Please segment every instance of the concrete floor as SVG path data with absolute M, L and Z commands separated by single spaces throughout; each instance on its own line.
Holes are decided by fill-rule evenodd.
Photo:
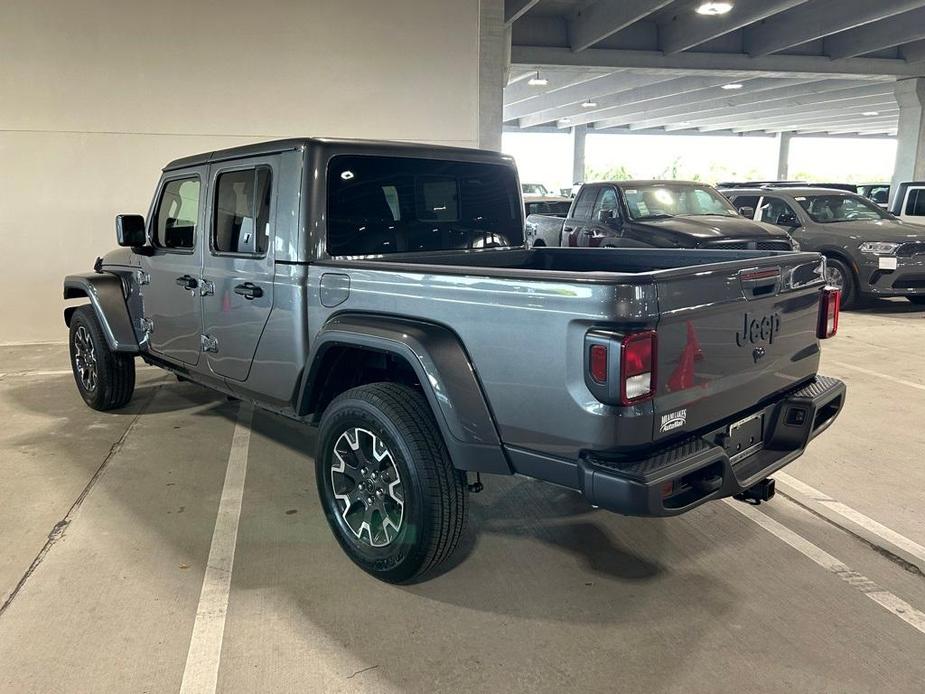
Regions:
M 843 315 L 839 338 L 825 344 L 824 371 L 849 383 L 848 403 L 840 420 L 788 469 L 787 495 L 757 509 L 720 501 L 673 520 L 631 519 L 593 510 L 577 495 L 529 480 L 489 478 L 485 493 L 473 496 L 470 528 L 453 569 L 420 586 L 394 587 L 379 583 L 353 567 L 336 545 L 322 517 L 313 484 L 311 431 L 265 413 L 255 413 L 218 678 L 218 691 L 499 691 L 922 692 L 925 673 L 925 560 L 916 556 L 925 544 L 925 361 L 925 312 L 899 300 Z M 76 394 L 63 345 L 0 348 L 0 530 L 0 692 L 170 692 L 181 688 L 239 406 L 152 369 L 141 369 L 134 402 L 120 413 L 100 414 L 85 407 Z

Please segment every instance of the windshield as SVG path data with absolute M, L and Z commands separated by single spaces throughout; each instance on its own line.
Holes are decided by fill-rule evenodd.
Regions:
M 847 194 L 827 194 L 819 195 L 795 196 L 794 198 L 816 223 L 833 223 L 855 221 L 866 221 L 887 219 L 891 218 L 875 204 L 859 196 Z
M 549 192 L 544 185 L 540 184 L 532 184 L 526 183 L 522 185 L 522 193 L 525 195 L 548 195 Z
M 720 216 L 735 217 L 739 215 L 725 197 L 710 187 L 685 184 L 660 183 L 651 185 L 623 189 L 623 191 L 630 217 L 635 220 L 641 220 L 680 216 Z
M 328 170 L 328 198 L 327 251 L 333 256 L 363 256 L 407 252 L 519 246 L 523 244 L 523 219 L 514 170 L 501 164 L 460 162 L 398 157 L 340 155 L 332 158 Z

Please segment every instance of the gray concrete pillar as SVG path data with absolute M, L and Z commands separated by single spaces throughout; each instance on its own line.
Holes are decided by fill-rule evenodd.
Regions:
M 777 180 L 782 181 L 787 180 L 789 175 L 789 165 L 790 145 L 793 133 L 789 132 L 782 132 L 777 135 L 778 158 L 777 169 Z
M 573 165 L 571 183 L 583 183 L 585 180 L 585 167 L 586 145 L 587 125 L 582 124 L 571 128 L 572 155 Z
M 925 78 L 920 77 L 897 81 L 895 88 L 895 94 L 900 110 L 897 137 L 897 151 L 891 190 L 896 191 L 899 183 L 906 181 L 921 180 L 925 179 Z
M 509 68 L 510 52 L 510 30 L 504 27 L 504 0 L 479 0 L 479 66 L 478 137 L 479 147 L 483 149 L 500 150 L 503 120 L 503 92 Z

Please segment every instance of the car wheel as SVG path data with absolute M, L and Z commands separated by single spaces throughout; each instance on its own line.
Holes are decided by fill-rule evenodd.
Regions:
M 87 405 L 94 409 L 102 411 L 120 408 L 129 402 L 133 393 L 135 382 L 135 369 L 134 358 L 128 354 L 114 352 L 109 348 L 94 310 L 89 306 L 81 306 L 75 310 L 71 317 L 69 339 L 70 358 L 77 388 Z
M 852 272 L 846 263 L 838 259 L 826 257 L 826 280 L 828 285 L 836 288 L 841 291 L 841 308 L 850 308 L 855 305 L 857 298 L 857 291 L 856 282 Z
M 451 555 L 461 536 L 466 521 L 468 492 L 464 473 L 454 469 L 431 410 L 422 394 L 409 387 L 388 382 L 357 387 L 338 396 L 326 409 L 321 421 L 316 456 L 316 481 L 325 515 L 339 544 L 354 563 L 378 579 L 392 583 L 408 582 L 433 570 Z
M 925 305 L 925 296 L 907 296 L 906 298 L 912 303 L 918 305 Z

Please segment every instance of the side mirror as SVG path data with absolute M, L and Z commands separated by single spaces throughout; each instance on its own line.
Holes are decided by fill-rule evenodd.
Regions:
M 146 242 L 145 221 L 143 216 L 134 214 L 121 214 L 116 216 L 115 220 L 117 241 L 118 245 L 124 247 L 131 247 L 135 248 L 144 246 Z
M 612 223 L 615 218 L 614 210 L 600 210 L 598 214 L 598 221 L 603 224 L 608 224 Z
M 753 219 L 755 212 L 755 208 L 750 206 L 743 206 L 736 209 L 740 215 L 749 219 Z

